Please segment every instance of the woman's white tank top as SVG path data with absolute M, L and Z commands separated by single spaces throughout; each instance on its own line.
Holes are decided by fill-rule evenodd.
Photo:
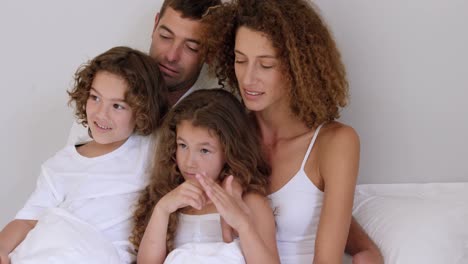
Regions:
M 314 254 L 314 249 L 317 229 L 323 202 L 323 192 L 316 187 L 306 175 L 304 168 L 322 125 L 320 125 L 316 130 L 310 143 L 299 170 L 281 189 L 269 195 L 275 215 L 277 233 L 276 237 L 281 263 L 285 264 L 292 263 L 296 264 L 307 263 L 312 263 Z

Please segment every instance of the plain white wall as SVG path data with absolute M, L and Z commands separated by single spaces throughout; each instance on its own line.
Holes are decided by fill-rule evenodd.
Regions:
M 362 153 L 359 183 L 423 182 L 440 181 L 468 181 L 468 139 L 468 108 L 462 103 L 468 96 L 468 30 L 468 2 L 463 0 L 414 0 L 376 1 L 318 0 L 316 2 L 335 35 L 348 71 L 351 91 L 351 104 L 343 113 L 342 120 L 354 126 L 361 136 Z M 73 117 L 66 104 L 67 98 L 65 91 L 71 87 L 73 73 L 80 64 L 113 46 L 126 45 L 146 51 L 149 46 L 153 20 L 161 1 L 87 0 L 76 2 L 54 0 L 34 1 L 2 0 L 0 4 L 0 82 L 3 100 L 0 106 L 0 138 L 4 140 L 0 152 L 0 228 L 8 222 L 25 201 L 34 187 L 41 163 L 61 148 L 65 143 Z
M 361 156 L 360 183 L 427 182 L 439 182 L 468 181 L 468 108 L 466 102 L 468 95 L 468 1 L 464 0 L 396 0 L 392 1 L 358 0 L 354 1 L 342 0 L 317 0 L 324 16 L 333 30 L 343 56 L 349 76 L 351 95 L 351 104 L 343 113 L 342 120 L 354 126 L 361 136 Z
M 2 145 L 0 149 L 0 228 L 11 220 L 24 203 L 35 186 L 41 163 L 64 146 L 73 120 L 72 110 L 67 106 L 67 92 L 73 85 L 72 77 L 77 68 L 86 61 L 114 46 L 125 45 L 147 52 L 150 44 L 154 18 L 162 2 L 142 0 L 130 1 L 125 0 L 75 1 L 46 0 L 42 1 L 25 1 L 1 0 L 0 5 L 0 84 L 1 90 L 0 117 Z

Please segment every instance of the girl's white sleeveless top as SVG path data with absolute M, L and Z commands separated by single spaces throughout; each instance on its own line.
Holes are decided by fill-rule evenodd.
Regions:
M 179 213 L 179 222 L 178 224 L 174 242 L 175 248 L 187 243 L 194 242 L 208 243 L 211 242 L 221 242 L 223 241 L 220 221 L 220 217 L 219 213 L 208 214 L 202 215 L 191 215 Z
M 224 243 L 222 237 L 222 232 L 220 222 L 220 215 L 216 212 L 215 214 L 197 215 L 193 215 L 179 214 L 179 221 L 174 241 L 175 245 L 175 249 L 168 254 L 164 264 L 217 264 L 221 263 L 226 264 L 246 264 L 240 246 L 238 238 L 230 243 Z
M 310 143 L 300 168 L 298 172 L 279 190 L 269 195 L 275 215 L 277 233 L 276 237 L 281 263 L 285 264 L 292 263 L 297 264 L 308 263 L 312 263 L 314 254 L 314 249 L 317 229 L 323 202 L 323 192 L 318 189 L 310 180 L 305 173 L 304 168 L 322 125 L 320 125 L 316 130 Z

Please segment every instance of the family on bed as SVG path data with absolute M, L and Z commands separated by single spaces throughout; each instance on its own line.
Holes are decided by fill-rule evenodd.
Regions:
M 75 75 L 75 84 L 69 94 L 79 124 L 87 128 L 90 139 L 67 146 L 43 164 L 35 191 L 13 220 L 0 232 L 0 263 L 217 263 L 342 263 L 343 251 L 353 256 L 353 263 L 384 263 L 379 250 L 352 216 L 352 204 L 359 164 L 359 137 L 351 127 L 335 121 L 348 99 L 348 85 L 339 52 L 329 30 L 313 5 L 307 0 L 235 0 L 222 3 L 218 0 L 165 0 L 155 19 L 149 56 L 127 47 L 114 47 L 79 68 Z M 204 66 L 216 75 L 222 88 L 214 88 L 197 82 Z

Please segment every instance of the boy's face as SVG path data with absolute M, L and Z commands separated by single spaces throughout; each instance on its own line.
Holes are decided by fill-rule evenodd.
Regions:
M 132 109 L 125 101 L 125 95 L 128 89 L 128 84 L 124 79 L 117 75 L 104 71 L 99 71 L 95 76 L 92 83 L 90 93 L 86 106 L 87 121 L 94 140 L 100 144 L 109 144 L 119 146 L 124 143 L 133 132 L 135 128 L 135 120 Z
M 150 49 L 150 54 L 158 63 L 164 79 L 170 91 L 172 91 L 190 88 L 198 78 L 200 70 L 203 64 L 200 48 L 200 38 L 201 22 L 187 18 L 182 18 L 180 13 L 168 6 L 161 17 L 158 13 L 155 20 L 155 25 L 152 35 L 152 41 Z

